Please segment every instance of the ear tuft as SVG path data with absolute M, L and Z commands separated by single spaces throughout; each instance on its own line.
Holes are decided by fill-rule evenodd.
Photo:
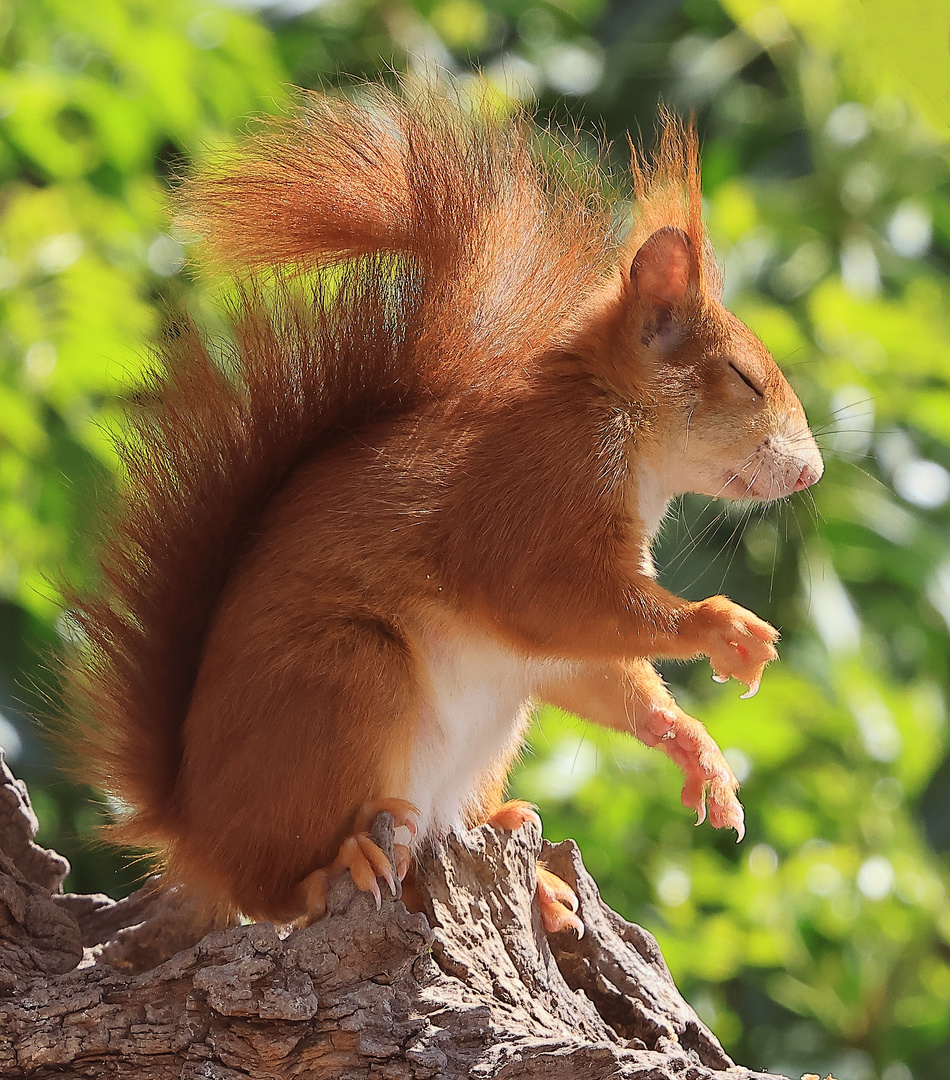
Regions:
M 694 261 L 691 242 L 687 234 L 680 228 L 668 226 L 656 231 L 643 243 L 633 260 L 630 271 L 631 280 L 641 297 L 657 305 L 669 308 L 684 298 L 693 276 Z

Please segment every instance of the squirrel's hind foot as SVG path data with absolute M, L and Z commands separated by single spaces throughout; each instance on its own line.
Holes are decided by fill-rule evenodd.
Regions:
M 370 836 L 369 831 L 377 815 L 383 811 L 392 814 L 396 828 L 406 827 L 412 837 L 416 835 L 419 811 L 413 804 L 398 798 L 385 798 L 364 804 L 357 813 L 353 833 L 344 840 L 335 859 L 332 863 L 309 874 L 298 887 L 302 896 L 304 914 L 300 920 L 305 926 L 317 921 L 326 914 L 326 900 L 330 887 L 348 871 L 357 888 L 374 896 L 377 910 L 381 908 L 382 897 L 378 881 L 385 881 L 393 896 L 397 896 L 397 881 L 401 882 L 409 871 L 410 853 L 407 845 L 395 843 L 393 862 Z
M 577 914 L 579 903 L 577 896 L 568 884 L 539 862 L 537 868 L 537 898 L 543 925 L 548 934 L 570 930 L 574 931 L 579 939 L 584 936 L 585 929 L 582 921 Z
M 537 865 L 537 887 L 536 894 L 543 925 L 548 934 L 572 929 L 580 939 L 584 934 L 584 924 L 577 914 L 579 903 L 577 896 L 568 884 L 548 869 L 539 861 Z M 497 829 L 514 831 L 528 822 L 535 824 L 541 833 L 542 822 L 535 806 L 524 800 L 510 800 L 504 803 L 487 818 L 486 823 Z
M 540 832 L 542 828 L 542 823 L 536 807 L 532 804 L 524 800 L 509 800 L 503 804 L 487 818 L 486 823 L 495 828 L 510 831 L 514 831 L 529 821 L 535 824 Z

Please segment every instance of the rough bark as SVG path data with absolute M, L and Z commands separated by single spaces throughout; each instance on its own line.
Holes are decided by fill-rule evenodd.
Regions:
M 420 857 L 416 878 L 425 913 L 411 913 L 398 898 L 385 899 L 377 913 L 373 899 L 343 880 L 331 891 L 328 918 L 306 929 L 281 929 L 265 923 L 211 931 L 197 908 L 178 894 L 149 885 L 127 900 L 61 894 L 66 860 L 33 844 L 37 824 L 24 787 L 0 760 L 0 1077 L 282 1078 L 407 1078 L 634 1078 L 648 1080 L 751 1080 L 764 1075 L 737 1068 L 676 989 L 653 937 L 605 906 L 573 843 L 545 844 L 531 825 L 509 834 L 483 827 L 430 845 Z M 576 889 L 587 934 L 546 935 L 532 901 L 538 856 Z M 392 819 L 381 814 L 374 829 L 380 844 L 392 846 Z

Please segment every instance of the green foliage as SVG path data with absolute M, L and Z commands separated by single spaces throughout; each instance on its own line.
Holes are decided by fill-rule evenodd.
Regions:
M 161 329 L 167 300 L 204 306 L 204 291 L 182 268 L 184 249 L 164 206 L 171 176 L 207 146 L 232 138 L 247 116 L 281 106 L 287 82 L 315 86 L 394 67 L 446 64 L 468 79 L 475 64 L 501 101 L 536 101 L 542 118 L 607 134 L 618 148 L 608 161 L 622 172 L 625 130 L 650 132 L 659 99 L 700 119 L 710 231 L 725 272 L 728 303 L 768 342 L 802 396 L 827 455 L 827 472 L 816 490 L 762 512 L 686 499 L 664 531 L 656 558 L 668 585 L 690 598 L 724 591 L 783 629 L 782 658 L 751 702 L 712 682 L 702 664 L 667 671 L 679 703 L 706 722 L 743 780 L 748 832 L 743 844 L 693 823 L 678 801 L 679 774 L 655 752 L 547 709 L 512 789 L 540 803 L 549 837 L 575 836 L 609 903 L 656 932 L 678 982 L 739 1060 L 789 1073 L 833 1071 L 839 1080 L 933 1080 L 950 1075 L 949 759 L 946 720 L 950 609 L 950 371 L 945 344 L 950 336 L 950 198 L 944 106 L 932 90 L 950 67 L 945 44 L 946 0 L 929 0 L 903 21 L 885 0 L 690 0 L 676 5 L 524 0 L 329 0 L 293 18 L 270 6 L 253 18 L 203 0 L 34 0 L 0 9 L 0 591 L 0 742 L 20 751 L 14 766 L 31 784 L 47 841 L 71 855 L 74 888 L 117 891 L 135 875 L 106 852 L 79 847 L 100 813 L 83 794 L 55 780 L 27 716 L 56 712 L 32 686 L 43 681 L 33 652 L 55 643 L 58 597 L 50 579 L 89 574 L 87 540 L 114 466 L 105 432 Z

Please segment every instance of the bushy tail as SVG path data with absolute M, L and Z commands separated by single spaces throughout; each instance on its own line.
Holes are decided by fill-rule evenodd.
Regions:
M 429 88 L 397 95 L 380 86 L 365 86 L 353 100 L 312 95 L 295 115 L 272 122 L 235 153 L 224 155 L 183 188 L 184 221 L 202 237 L 212 265 L 231 269 L 268 267 L 323 268 L 367 254 L 389 252 L 404 256 L 419 268 L 425 282 L 417 364 L 477 380 L 492 376 L 507 359 L 540 353 L 564 336 L 614 254 L 617 242 L 598 169 L 565 142 L 557 142 L 543 165 L 535 148 L 535 130 L 526 118 L 499 119 L 488 104 L 462 103 Z
M 304 293 L 286 287 L 264 299 L 251 287 L 245 288 L 233 319 L 233 343 L 213 355 L 192 322 L 182 321 L 165 344 L 146 385 L 137 390 L 119 446 L 124 471 L 112 520 L 105 526 L 99 554 L 101 586 L 91 594 L 66 596 L 74 646 L 62 665 L 66 692 L 79 725 L 67 735 L 77 777 L 114 795 L 127 810 L 119 815 L 118 838 L 137 845 L 161 844 L 174 830 L 173 791 L 182 753 L 182 730 L 209 623 L 233 564 L 267 502 L 304 453 L 319 453 L 320 446 L 374 417 L 417 407 L 422 392 L 400 308 L 410 308 L 419 284 L 411 274 L 394 277 L 391 259 L 366 259 L 335 277 L 331 288 L 317 284 Z
M 210 620 L 233 564 L 266 503 L 304 453 L 313 454 L 342 427 L 354 431 L 369 419 L 500 377 L 548 348 L 571 326 L 616 244 L 595 186 L 568 186 L 537 166 L 522 121 L 500 121 L 428 93 L 413 104 L 376 87 L 362 91 L 361 101 L 313 97 L 298 115 L 256 136 L 245 150 L 187 184 L 183 195 L 188 221 L 203 235 L 213 261 L 252 272 L 273 266 L 336 270 L 273 286 L 268 300 L 246 277 L 230 350 L 213 356 L 193 325 L 183 324 L 166 344 L 151 381 L 137 394 L 121 450 L 126 472 L 117 511 L 101 550 L 102 584 L 96 595 L 72 598 L 77 646 L 64 671 L 75 709 L 84 720 L 84 775 L 128 805 L 123 837 L 138 844 L 161 843 L 174 829 L 174 788 L 182 751 L 182 729 Z

